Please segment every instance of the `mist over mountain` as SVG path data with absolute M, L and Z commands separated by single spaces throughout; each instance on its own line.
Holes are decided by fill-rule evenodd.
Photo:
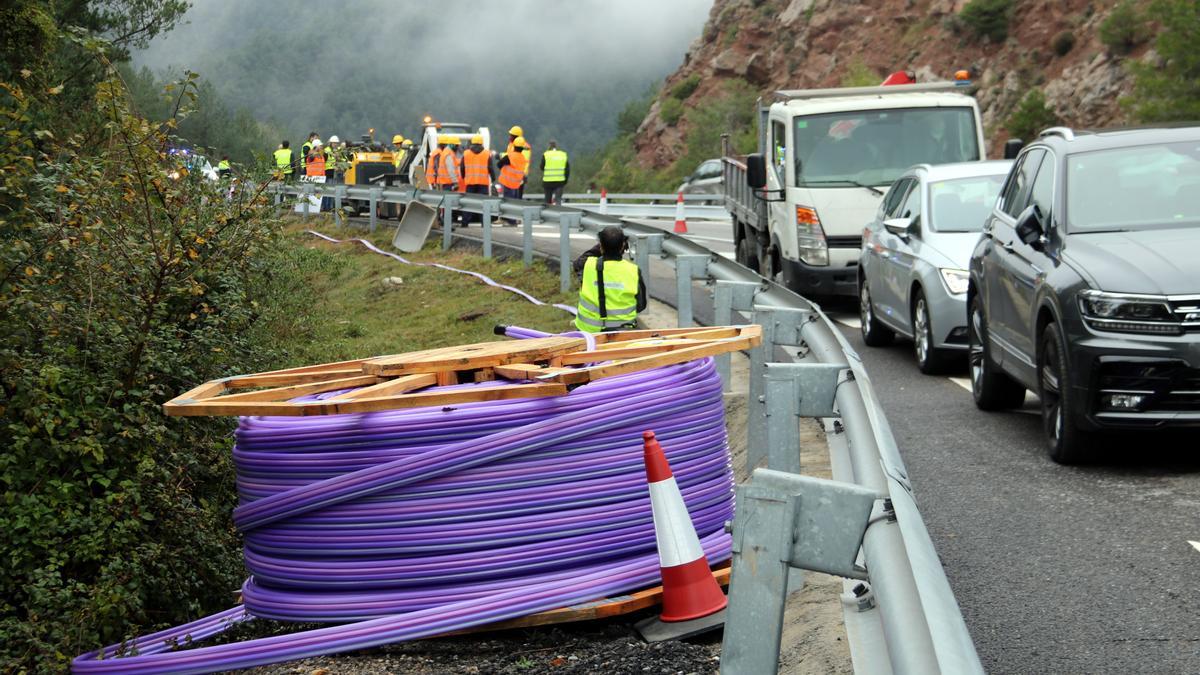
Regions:
M 644 94 L 680 65 L 691 42 L 699 36 L 713 0 L 662 0 L 654 3 L 629 0 L 514 0 L 502 4 L 450 0 L 431 4 L 364 0 L 333 4 L 304 0 L 274 3 L 227 0 L 196 0 L 181 25 L 134 55 L 134 63 L 159 71 L 197 70 L 232 107 L 244 108 L 287 129 L 293 141 L 310 130 L 354 139 L 374 127 L 377 138 L 416 133 L 422 115 L 489 126 L 500 138 L 510 125 L 521 124 L 534 147 L 543 148 L 551 137 L 576 154 L 597 149 L 613 136 L 617 114 L 633 99 Z

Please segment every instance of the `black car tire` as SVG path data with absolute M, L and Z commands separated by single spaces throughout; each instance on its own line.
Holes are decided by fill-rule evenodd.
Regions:
M 978 296 L 971 298 L 968 309 L 968 356 L 973 398 L 978 408 L 991 411 L 1017 408 L 1023 403 L 1026 389 L 1000 370 L 991 357 L 988 345 L 986 320 L 979 305 Z
M 914 352 L 920 372 L 930 375 L 943 374 L 955 359 L 956 354 L 952 351 L 936 347 L 927 302 L 922 291 L 918 288 L 913 299 L 912 326 Z
M 760 273 L 760 264 L 758 259 L 757 248 L 750 236 L 744 236 L 738 241 L 736 252 L 737 262 L 747 267 L 756 273 Z
M 890 345 L 894 338 L 895 332 L 883 324 L 876 318 L 870 295 L 869 287 L 866 281 L 862 280 L 859 286 L 860 314 L 861 334 L 865 344 L 872 347 L 881 347 Z
M 763 278 L 773 282 L 782 283 L 781 272 L 777 247 L 773 245 L 764 251 L 763 259 L 760 262 L 760 274 Z
M 1076 464 L 1088 459 L 1094 436 L 1078 428 L 1069 413 L 1073 408 L 1074 394 L 1069 384 L 1067 368 L 1064 356 L 1067 352 L 1065 341 L 1056 323 L 1050 323 L 1043 330 L 1038 358 L 1038 378 L 1043 428 L 1050 458 L 1058 464 Z

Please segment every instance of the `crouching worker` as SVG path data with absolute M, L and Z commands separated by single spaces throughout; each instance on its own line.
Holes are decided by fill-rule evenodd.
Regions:
M 580 330 L 590 332 L 612 331 L 636 328 L 637 314 L 648 306 L 646 288 L 635 264 L 622 258 L 628 247 L 625 235 L 619 227 L 609 225 L 598 234 L 599 243 L 576 260 L 574 264 L 575 271 L 582 275 L 577 314 L 574 324 Z

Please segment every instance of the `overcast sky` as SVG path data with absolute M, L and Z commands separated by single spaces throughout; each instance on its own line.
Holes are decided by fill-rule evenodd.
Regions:
M 133 59 L 156 70 L 191 68 L 213 82 L 230 103 L 298 129 L 320 125 L 338 127 L 396 125 L 425 109 L 447 117 L 475 114 L 482 119 L 536 116 L 536 100 L 525 108 L 510 99 L 557 96 L 603 112 L 603 119 L 614 118 L 627 101 L 677 68 L 706 21 L 713 0 L 539 0 L 406 2 L 391 0 L 350 0 L 335 3 L 306 0 L 268 2 L 249 0 L 194 0 L 183 25 L 156 40 Z M 592 96 L 573 96 L 578 89 L 590 91 Z

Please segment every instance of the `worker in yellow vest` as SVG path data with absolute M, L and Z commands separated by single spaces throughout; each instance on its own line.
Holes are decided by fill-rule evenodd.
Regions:
M 527 171 L 527 160 L 524 154 L 526 146 L 524 137 L 518 137 L 513 142 L 509 151 L 499 160 L 498 165 L 500 172 L 499 180 L 504 198 L 517 199 L 522 197 Z
M 562 196 L 566 184 L 569 179 L 569 163 L 568 154 L 558 148 L 556 140 L 549 140 L 548 148 L 543 154 L 541 162 L 542 179 L 545 205 L 561 205 Z
M 345 159 L 343 148 L 338 135 L 331 135 L 328 142 L 324 147 L 326 183 L 341 183 L 344 173 L 348 165 Z
M 231 165 L 228 156 L 224 155 L 217 165 L 217 173 L 219 178 L 225 178 L 229 176 L 231 172 Z
M 407 154 L 407 150 L 404 144 L 405 138 L 400 134 L 395 134 L 392 139 L 393 164 L 397 172 L 403 164 Z
M 576 260 L 574 266 L 582 275 L 575 326 L 579 330 L 594 333 L 636 328 L 637 314 L 648 306 L 646 289 L 636 264 L 623 258 L 629 244 L 623 232 L 618 226 L 608 226 L 598 234 L 599 243 Z
M 276 173 L 285 181 L 290 181 L 293 174 L 293 154 L 288 140 L 283 140 L 278 149 L 273 153 L 276 167 Z

